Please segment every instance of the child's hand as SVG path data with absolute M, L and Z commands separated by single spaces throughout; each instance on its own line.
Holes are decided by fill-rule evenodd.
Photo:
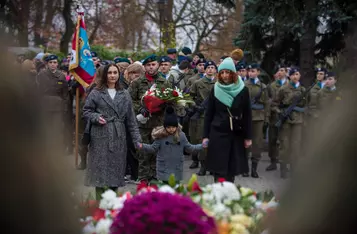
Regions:
M 204 138 L 202 142 L 202 147 L 204 148 L 208 148 L 209 139 L 208 138 Z
M 143 144 L 141 143 L 137 143 L 137 149 L 142 149 L 143 148 Z

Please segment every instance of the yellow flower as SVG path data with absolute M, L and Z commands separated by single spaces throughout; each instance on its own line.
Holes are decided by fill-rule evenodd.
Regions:
M 239 224 L 240 224 L 246 227 L 247 228 L 249 228 L 253 223 L 253 222 L 252 218 L 247 216 L 243 214 L 239 214 L 231 216 L 231 223 L 232 225 Z
M 249 232 L 244 225 L 243 225 L 239 223 L 233 223 L 235 224 L 231 224 L 231 229 L 230 234 L 249 234 Z

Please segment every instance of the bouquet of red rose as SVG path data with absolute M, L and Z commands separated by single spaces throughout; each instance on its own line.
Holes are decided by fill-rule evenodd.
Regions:
M 184 94 L 182 90 L 181 90 L 176 87 L 175 89 L 172 88 L 158 87 L 155 83 L 150 89 L 146 91 L 142 98 L 142 104 L 146 107 L 150 114 L 152 114 L 158 112 L 162 110 L 162 105 L 166 103 L 175 104 L 173 105 L 185 106 L 187 102 L 188 103 L 193 103 L 193 102 L 190 98 L 190 94 Z M 145 123 L 148 119 L 148 117 L 141 116 L 141 114 L 140 113 L 137 117 L 137 118 L 140 122 Z

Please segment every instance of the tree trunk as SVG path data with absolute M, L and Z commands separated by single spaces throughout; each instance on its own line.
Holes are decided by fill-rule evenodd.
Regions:
M 176 33 L 175 29 L 176 29 L 173 18 L 173 14 L 174 0 L 168 0 L 163 12 L 163 22 L 162 26 L 163 30 L 162 43 L 164 46 L 164 50 L 165 52 L 167 48 L 175 48 L 176 46 Z
M 302 36 L 300 40 L 300 68 L 301 78 L 300 82 L 306 87 L 310 86 L 315 78 L 315 74 L 314 67 L 315 63 L 314 56 L 315 56 L 316 32 L 318 24 L 317 17 L 314 15 L 307 17 L 304 21 L 303 28 L 305 31 Z M 304 0 L 304 11 L 308 12 L 307 11 L 312 9 L 316 9 L 317 5 L 317 0 Z
M 65 31 L 61 39 L 60 44 L 60 51 L 65 54 L 69 53 L 68 52 L 68 49 L 69 43 L 73 35 L 75 26 L 71 18 L 71 10 L 72 0 L 65 0 L 64 5 L 63 12 L 62 10 L 63 17 L 65 21 L 66 27 Z
M 29 43 L 28 38 L 29 30 L 28 25 L 29 21 L 30 9 L 30 1 L 24 1 L 21 5 L 20 15 L 18 16 L 17 16 L 19 21 L 18 22 L 19 27 L 18 28 L 18 36 L 19 46 L 24 47 L 28 47 Z
M 43 11 L 44 1 L 42 0 L 36 0 L 35 3 L 36 13 L 35 20 L 33 28 L 34 34 L 34 44 L 35 46 L 39 46 L 43 44 L 43 41 L 41 36 L 42 26 Z

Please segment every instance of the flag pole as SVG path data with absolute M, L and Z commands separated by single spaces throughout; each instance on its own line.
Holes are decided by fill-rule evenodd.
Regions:
M 76 88 L 76 102 L 75 125 L 75 167 L 78 167 L 78 161 L 79 143 L 79 88 Z

